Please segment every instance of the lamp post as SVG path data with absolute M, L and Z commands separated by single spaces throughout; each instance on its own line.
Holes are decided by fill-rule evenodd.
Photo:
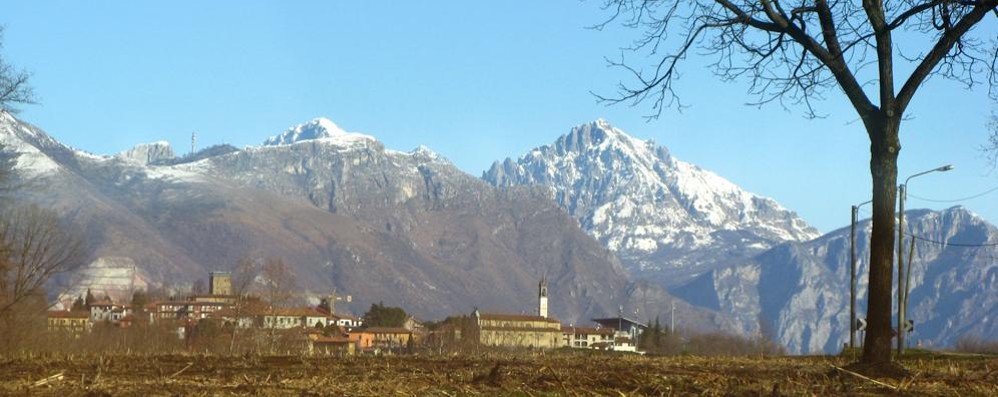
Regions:
M 851 207 L 851 215 L 850 262 L 850 307 L 849 348 L 855 348 L 856 312 L 856 261 L 856 226 L 858 218 L 858 211 L 861 206 L 872 202 L 872 199 Z
M 935 172 L 945 172 L 953 169 L 953 165 L 946 165 L 937 168 L 917 173 L 906 178 L 905 183 L 900 185 L 898 189 L 899 210 L 898 217 L 898 239 L 897 243 L 898 267 L 898 325 L 897 352 L 900 356 L 904 349 L 905 333 L 903 328 L 906 320 L 906 306 L 907 290 L 908 286 L 904 278 L 905 270 L 904 257 L 904 202 L 906 198 L 907 186 L 910 180 L 919 176 Z

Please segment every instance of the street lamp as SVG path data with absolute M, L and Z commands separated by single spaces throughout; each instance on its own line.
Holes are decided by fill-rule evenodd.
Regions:
M 856 205 L 851 206 L 851 232 L 850 245 L 851 251 L 850 274 L 850 318 L 849 347 L 854 349 L 855 345 L 856 315 L 855 307 L 856 303 L 856 227 L 859 207 L 872 202 L 872 199 Z
M 904 277 L 905 271 L 903 255 L 904 253 L 904 202 L 906 198 L 907 185 L 911 179 L 923 175 L 935 172 L 945 172 L 954 169 L 951 164 L 915 174 L 908 177 L 903 184 L 899 185 L 898 194 L 899 205 L 898 226 L 897 258 L 898 266 L 898 326 L 897 351 L 900 356 L 904 349 L 905 332 L 903 329 L 906 319 L 906 308 L 907 290 L 908 286 Z

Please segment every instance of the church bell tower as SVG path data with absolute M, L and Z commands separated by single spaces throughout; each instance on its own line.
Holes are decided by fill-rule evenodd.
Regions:
M 539 284 L 538 298 L 539 300 L 538 314 L 540 317 L 547 318 L 548 316 L 548 286 L 546 278 L 542 278 Z

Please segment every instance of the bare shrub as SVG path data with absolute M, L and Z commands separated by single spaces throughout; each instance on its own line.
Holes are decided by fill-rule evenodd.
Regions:
M 708 333 L 704 334 L 697 334 L 690 336 L 685 346 L 684 353 L 703 356 L 743 356 L 760 355 L 769 356 L 786 354 L 784 349 L 773 341 L 761 337 L 749 338 L 723 333 Z
M 956 351 L 965 353 L 984 354 L 998 354 L 998 340 L 987 340 L 975 335 L 965 335 L 958 339 L 954 347 Z

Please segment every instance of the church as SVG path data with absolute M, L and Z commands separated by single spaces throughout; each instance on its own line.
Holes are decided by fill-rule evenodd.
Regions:
M 551 349 L 559 347 L 561 343 L 561 326 L 559 321 L 548 317 L 548 287 L 546 279 L 542 278 L 538 286 L 538 302 L 537 315 L 481 313 L 476 309 L 473 315 L 477 328 L 480 344 L 486 346 Z

